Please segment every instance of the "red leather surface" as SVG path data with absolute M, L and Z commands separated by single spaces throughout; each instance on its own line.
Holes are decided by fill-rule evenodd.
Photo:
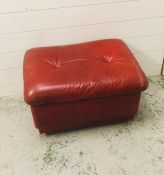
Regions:
M 62 46 L 58 46 L 32 49 L 26 52 L 24 62 L 24 97 L 26 102 L 31 105 L 39 105 L 49 103 L 55 103 L 73 101 L 84 99 L 90 99 L 98 97 L 112 96 L 114 95 L 132 93 L 139 92 L 145 89 L 148 84 L 147 79 L 137 62 L 134 56 L 123 41 L 115 39 L 109 39 L 107 40 L 102 40 L 72 45 Z
M 122 121 L 133 118 L 136 113 L 137 112 L 140 98 L 140 93 L 133 94 L 128 94 L 116 96 L 107 97 L 88 100 L 82 100 L 74 102 L 59 103 L 39 105 L 37 106 L 35 105 L 31 106 L 31 108 L 35 125 L 41 133 L 50 133 L 69 130 L 74 129 L 84 128 L 92 126 L 109 124 L 110 123 Z

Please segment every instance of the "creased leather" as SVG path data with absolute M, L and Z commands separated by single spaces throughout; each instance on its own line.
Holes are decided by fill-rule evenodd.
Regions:
M 90 99 L 100 97 L 111 96 L 121 94 L 133 93 L 142 91 L 146 89 L 148 85 L 147 79 L 144 73 L 140 67 L 134 56 L 127 46 L 122 40 L 116 39 L 109 39 L 105 40 L 101 40 L 71 45 L 59 46 L 36 48 L 28 50 L 25 54 L 24 61 L 24 67 L 23 71 L 24 75 L 24 97 L 26 102 L 31 105 L 39 105 L 49 103 L 57 103 L 80 100 L 83 99 Z

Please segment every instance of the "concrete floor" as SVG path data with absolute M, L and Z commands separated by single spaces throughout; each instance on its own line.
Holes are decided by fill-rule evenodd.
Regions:
M 164 78 L 160 77 L 153 77 L 149 79 L 149 89 L 143 93 L 138 115 L 134 120 L 119 124 L 64 133 L 47 136 L 43 134 L 41 136 L 34 127 L 29 106 L 26 106 L 21 97 L 0 98 L 0 175 L 163 175 L 164 173 Z

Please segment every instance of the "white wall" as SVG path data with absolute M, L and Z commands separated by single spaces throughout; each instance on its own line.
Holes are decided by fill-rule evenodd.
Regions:
M 0 0 L 0 79 L 0 96 L 8 96 L 22 93 L 22 66 L 24 51 L 32 47 L 74 43 L 106 38 L 121 38 L 125 40 L 138 59 L 147 75 L 155 75 L 159 74 L 163 55 L 164 55 L 164 0 L 45 0 Z

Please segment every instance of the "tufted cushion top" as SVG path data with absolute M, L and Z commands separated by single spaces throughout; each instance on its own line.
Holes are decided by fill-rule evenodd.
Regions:
M 117 39 L 109 39 L 107 40 L 102 40 L 90 42 L 71 45 L 37 48 L 31 49 L 26 52 L 24 60 L 24 96 L 27 103 L 31 105 L 37 105 L 49 103 L 56 103 L 70 101 L 93 98 L 138 92 L 145 90 L 148 84 L 147 79 L 133 55 L 124 42 Z

